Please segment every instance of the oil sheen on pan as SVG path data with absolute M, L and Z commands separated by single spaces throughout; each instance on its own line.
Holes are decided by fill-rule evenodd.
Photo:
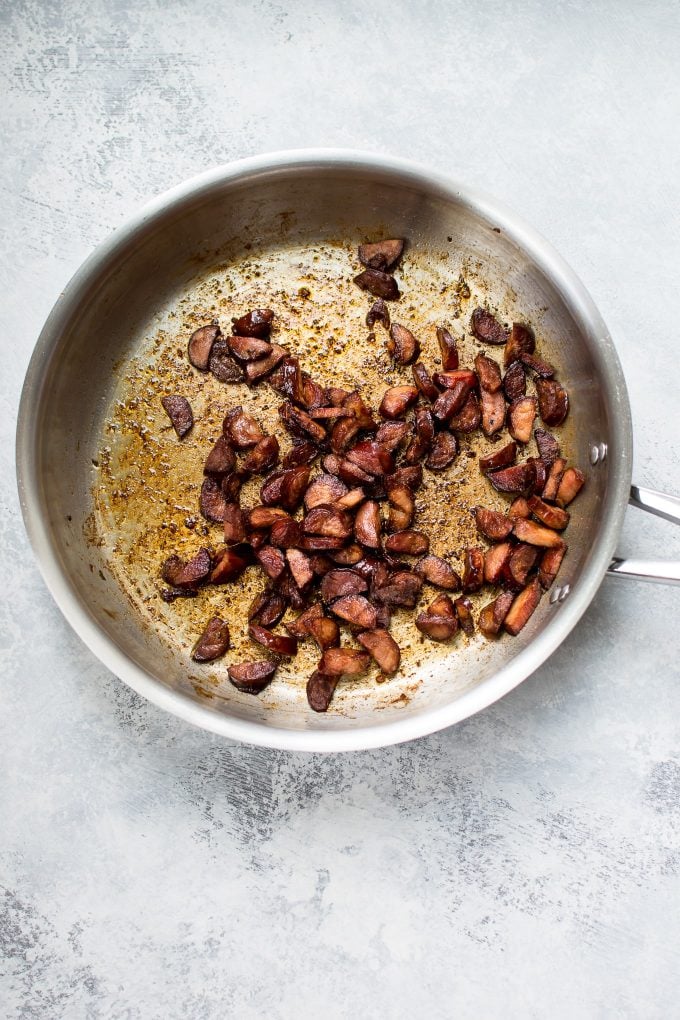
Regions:
M 216 546 L 222 541 L 221 525 L 208 523 L 197 509 L 205 457 L 221 433 L 226 411 L 239 404 L 260 423 L 264 431 L 282 436 L 277 410 L 283 398 L 266 385 L 222 384 L 212 374 L 195 371 L 187 359 L 187 341 L 192 332 L 215 318 L 228 334 L 232 319 L 255 307 L 270 307 L 276 313 L 270 340 L 285 346 L 320 385 L 357 389 L 377 409 L 386 388 L 412 381 L 410 369 L 395 365 L 387 350 L 388 334 L 379 321 L 369 331 L 365 316 L 374 299 L 352 283 L 360 268 L 354 244 L 342 242 L 257 252 L 202 273 L 177 299 L 175 306 L 139 343 L 136 358 L 120 366 L 120 378 L 103 436 L 94 486 L 94 534 L 111 570 L 145 625 L 159 632 L 185 664 L 186 683 L 205 697 L 241 698 L 228 681 L 227 665 L 260 657 L 262 650 L 248 637 L 247 608 L 264 585 L 261 572 L 248 569 L 236 584 L 203 589 L 197 598 L 166 603 L 161 596 L 160 564 L 172 553 L 189 558 L 201 544 Z M 389 306 L 392 317 L 413 332 L 421 347 L 420 359 L 433 371 L 442 368 L 436 326 L 445 324 L 458 344 L 461 365 L 471 367 L 483 346 L 470 333 L 470 314 L 477 305 L 486 305 L 508 322 L 513 315 L 486 290 L 481 266 L 447 252 L 423 252 L 412 246 L 395 274 L 403 297 Z M 509 499 L 494 491 L 479 471 L 478 460 L 502 446 L 478 432 L 460 436 L 460 454 L 444 472 L 424 471 L 424 483 L 416 497 L 416 526 L 430 536 L 430 553 L 443 557 L 461 575 L 465 547 L 483 544 L 473 518 L 476 505 L 506 511 Z M 403 652 L 400 672 L 386 681 L 375 664 L 363 678 L 343 680 L 335 695 L 331 711 L 351 713 L 353 700 L 369 698 L 375 707 L 407 703 L 418 687 L 423 663 L 453 655 L 467 660 L 471 679 L 488 648 L 484 637 L 459 632 L 451 643 L 430 642 L 416 629 L 412 610 L 398 610 L 393 617 L 391 632 Z M 259 698 L 264 703 L 305 699 L 305 683 L 320 657 L 314 642 L 301 642 L 296 658 L 280 663 L 275 680 Z M 190 660 L 191 650 L 209 619 L 217 614 L 229 624 L 232 648 L 222 660 L 200 666 Z M 160 400 L 170 393 L 184 394 L 193 408 L 194 426 L 180 443 Z M 242 488 L 242 506 L 256 505 L 261 480 L 255 479 Z M 570 456 L 570 421 L 559 433 L 564 457 Z M 540 352 L 547 359 L 553 354 L 549 337 L 541 337 Z M 472 597 L 476 612 L 490 597 L 488 590 Z M 502 347 L 484 351 L 502 362 Z M 422 598 L 423 606 L 438 593 L 433 589 Z M 282 456 L 291 443 L 283 440 Z M 284 620 L 297 615 L 289 609 Z

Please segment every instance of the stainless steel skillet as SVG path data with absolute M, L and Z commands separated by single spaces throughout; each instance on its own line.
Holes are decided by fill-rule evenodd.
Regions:
M 323 149 L 274 154 L 238 162 L 203 174 L 154 200 L 94 252 L 65 289 L 40 335 L 24 384 L 17 433 L 18 482 L 25 523 L 45 580 L 69 622 L 103 663 L 139 693 L 190 722 L 234 739 L 292 750 L 337 751 L 380 746 L 417 737 L 455 723 L 495 701 L 537 668 L 575 626 L 606 574 L 679 582 L 679 565 L 613 559 L 630 492 L 632 447 L 630 409 L 620 365 L 607 329 L 582 284 L 542 238 L 497 203 L 424 168 L 389 157 Z M 353 303 L 333 282 L 338 267 L 359 239 L 385 235 L 409 237 L 411 256 L 405 282 L 413 316 L 455 314 L 450 282 L 464 275 L 477 298 L 492 300 L 507 317 L 532 321 L 573 400 L 567 443 L 571 460 L 587 470 L 588 484 L 574 506 L 567 555 L 557 582 L 521 635 L 491 644 L 478 640 L 443 651 L 412 651 L 402 676 L 386 684 L 358 682 L 345 685 L 327 716 L 311 714 L 304 698 L 304 677 L 291 671 L 257 700 L 228 688 L 216 671 L 204 677 L 189 663 L 190 618 L 166 616 L 156 603 L 136 507 L 169 497 L 182 469 L 159 437 L 159 422 L 151 396 L 171 380 L 172 356 L 193 321 L 267 291 L 285 308 L 301 354 L 320 357 L 319 372 L 357 375 L 352 343 L 319 356 L 312 335 L 318 321 L 302 291 L 324 302 L 324 321 L 333 335 L 358 336 Z M 678 523 L 680 500 L 635 487 L 631 502 Z M 102 468 L 125 466 L 125 479 L 119 478 L 117 513 L 106 514 Z M 151 487 L 140 451 L 157 441 L 157 475 L 167 478 Z M 215 393 L 203 394 L 204 418 L 208 424 Z M 140 550 L 139 570 L 131 570 L 134 550 Z M 136 413 L 117 420 L 117 406 Z M 464 330 L 466 309 L 456 306 Z M 109 495 L 117 482 L 109 469 Z

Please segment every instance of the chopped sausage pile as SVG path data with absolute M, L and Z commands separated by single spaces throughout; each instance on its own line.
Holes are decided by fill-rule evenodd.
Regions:
M 398 609 L 413 610 L 415 627 L 430 640 L 446 643 L 460 630 L 469 635 L 476 627 L 470 595 L 489 585 L 501 592 L 478 613 L 477 626 L 486 637 L 520 633 L 555 578 L 568 547 L 562 536 L 569 521 L 567 507 L 585 484 L 582 472 L 566 464 L 555 436 L 542 426 L 559 427 L 568 415 L 569 399 L 552 366 L 536 356 L 534 333 L 519 322 L 507 329 L 487 308 L 474 309 L 470 332 L 483 344 L 502 348 L 502 363 L 480 350 L 472 367 L 460 367 L 456 340 L 443 325 L 436 330 L 442 365 L 432 372 L 420 359 L 420 343 L 408 328 L 391 320 L 388 304 L 401 296 L 392 272 L 403 254 L 404 241 L 393 239 L 359 246 L 359 259 L 365 268 L 353 282 L 376 298 L 366 316 L 367 326 L 384 328 L 387 350 L 396 365 L 410 368 L 410 379 L 385 391 L 377 409 L 368 406 L 360 391 L 323 386 L 304 370 L 298 358 L 270 339 L 275 312 L 257 308 L 232 321 L 232 335 L 223 335 L 216 321 L 195 330 L 188 343 L 190 364 L 226 383 L 245 382 L 251 387 L 265 381 L 280 395 L 280 435 L 265 434 L 256 419 L 235 405 L 224 417 L 223 432 L 205 461 L 199 508 L 203 516 L 223 528 L 223 542 L 216 551 L 203 547 L 187 562 L 173 554 L 163 563 L 164 599 L 196 595 L 202 586 L 234 583 L 249 567 L 261 570 L 266 583 L 248 610 L 248 636 L 273 656 L 228 666 L 230 680 L 239 690 L 257 695 L 273 680 L 279 659 L 296 656 L 299 641 L 315 641 L 320 653 L 318 665 L 306 684 L 311 709 L 326 712 L 340 678 L 364 674 L 373 660 L 385 676 L 397 672 L 401 650 L 390 633 L 391 615 Z M 474 519 L 483 544 L 465 550 L 462 578 L 445 559 L 430 552 L 430 536 L 416 525 L 416 497 L 424 471 L 444 472 L 458 455 L 459 436 L 481 429 L 487 437 L 497 436 L 506 426 L 511 440 L 478 462 L 492 488 L 513 498 L 505 513 L 477 506 Z M 193 650 L 195 662 L 211 662 L 230 649 L 229 627 L 220 617 L 211 618 Z M 165 396 L 163 405 L 180 440 L 193 426 L 192 410 L 184 396 Z M 244 507 L 239 500 L 243 483 L 257 475 L 261 480 L 258 506 Z M 539 456 L 524 456 L 533 435 Z M 298 614 L 275 630 L 289 608 Z M 292 444 L 282 455 L 281 443 L 286 433 Z M 342 642 L 343 634 L 352 635 L 358 647 Z M 419 605 L 426 585 L 436 590 L 431 594 Z

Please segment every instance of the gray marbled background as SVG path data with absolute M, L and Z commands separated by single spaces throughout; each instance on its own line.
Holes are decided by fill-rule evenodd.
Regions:
M 229 746 L 144 704 L 94 660 L 60 618 L 28 550 L 14 489 L 13 430 L 21 383 L 35 338 L 61 287 L 94 245 L 151 195 L 212 164 L 273 148 L 343 144 L 417 158 L 494 193 L 542 230 L 584 278 L 616 337 L 631 391 L 636 433 L 636 478 L 651 486 L 680 491 L 678 384 L 680 296 L 680 7 L 667 2 L 385 2 L 161 0 L 6 0 L 2 6 L 2 192 L 0 432 L 0 566 L 0 1015 L 4 1018 L 438 1017 L 665 1018 L 680 1016 L 680 680 L 677 590 L 608 581 L 574 634 L 543 668 L 503 702 L 452 730 L 402 747 L 344 757 L 317 758 Z M 678 531 L 630 511 L 620 551 L 680 556 Z

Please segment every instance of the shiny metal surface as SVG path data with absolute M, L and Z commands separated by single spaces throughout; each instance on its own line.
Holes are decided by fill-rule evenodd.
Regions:
M 672 523 L 680 525 L 680 498 L 654 490 L 632 485 L 629 502 L 631 506 L 641 509 Z
M 675 585 L 680 585 L 680 562 L 615 557 L 609 568 L 608 576 Z M 680 498 L 642 487 L 632 486 L 629 502 L 631 506 L 641 509 L 670 522 L 680 525 Z
M 632 443 L 628 398 L 617 355 L 605 326 L 583 286 L 543 238 L 490 199 L 408 162 L 358 153 L 320 150 L 273 154 L 213 170 L 157 198 L 92 254 L 65 290 L 43 329 L 26 376 L 16 436 L 20 496 L 26 525 L 47 584 L 73 628 L 106 665 L 139 693 L 190 722 L 232 738 L 280 748 L 322 751 L 350 750 L 407 740 L 450 725 L 492 703 L 530 674 L 559 644 L 585 611 L 612 560 L 630 486 Z M 112 395 L 116 366 L 133 354 L 156 309 L 169 306 L 201 267 L 215 265 L 246 238 L 278 245 L 305 238 L 318 240 L 367 234 L 373 230 L 406 235 L 418 247 L 439 246 L 447 236 L 483 267 L 490 293 L 534 321 L 540 320 L 572 399 L 574 461 L 587 467 L 593 446 L 604 443 L 608 455 L 593 466 L 570 528 L 570 552 L 558 582 L 569 598 L 546 600 L 518 640 L 497 642 L 475 658 L 453 655 L 425 667 L 417 694 L 407 704 L 378 712 L 364 692 L 345 715 L 313 716 L 303 699 L 264 710 L 258 700 L 241 696 L 215 705 L 181 688 L 182 662 L 172 647 L 142 625 L 122 593 L 103 581 L 107 566 L 100 549 L 89 541 L 91 466 Z M 97 359 L 92 359 L 92 338 L 97 337 Z

